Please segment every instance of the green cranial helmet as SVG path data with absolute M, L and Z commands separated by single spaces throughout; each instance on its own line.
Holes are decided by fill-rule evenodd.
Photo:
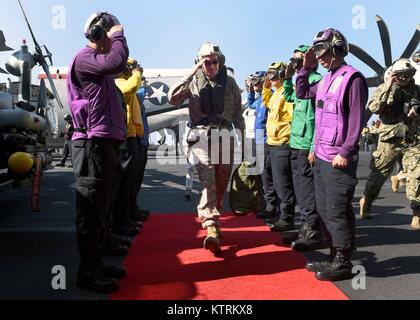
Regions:
M 309 50 L 310 46 L 306 45 L 301 45 L 297 47 L 294 51 L 295 52 L 300 52 L 305 53 Z

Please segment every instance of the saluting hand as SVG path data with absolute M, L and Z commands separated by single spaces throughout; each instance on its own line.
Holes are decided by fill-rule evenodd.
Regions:
M 303 62 L 303 67 L 307 70 L 312 70 L 316 69 L 318 63 L 314 53 L 312 46 L 305 54 Z
M 264 83 L 263 82 L 263 87 L 267 89 L 271 89 L 272 86 L 270 80 L 269 81 L 268 76 L 265 76 Z
M 115 25 L 108 31 L 107 36 L 110 40 L 111 39 L 113 34 L 116 32 L 122 32 L 124 31 L 124 27 L 121 25 Z
M 197 72 L 200 68 L 201 69 L 203 65 L 207 58 L 204 58 L 202 59 L 196 63 L 196 64 L 191 71 L 188 77 L 189 78 L 193 77 Z
M 289 80 L 292 79 L 293 76 L 295 72 L 294 68 L 292 63 L 289 63 L 287 66 L 285 73 L 285 80 Z

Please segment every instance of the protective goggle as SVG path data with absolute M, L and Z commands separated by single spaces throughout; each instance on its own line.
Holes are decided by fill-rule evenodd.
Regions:
M 278 79 L 278 72 L 275 70 L 268 70 L 267 74 L 267 78 L 270 80 L 274 80 Z
M 329 42 L 320 42 L 312 47 L 316 58 L 318 59 L 322 57 L 327 53 L 328 53 L 331 48 L 331 46 Z
M 256 85 L 263 82 L 263 79 L 255 77 L 253 77 L 249 79 L 249 83 L 252 85 Z
M 294 69 L 298 69 L 302 67 L 303 65 L 303 58 L 290 58 L 290 63 L 292 64 L 293 68 Z

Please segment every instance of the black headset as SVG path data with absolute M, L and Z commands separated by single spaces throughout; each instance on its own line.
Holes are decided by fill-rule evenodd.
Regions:
M 89 29 L 88 33 L 87 33 L 86 37 L 94 43 L 102 41 L 105 38 L 110 27 L 106 21 L 105 17 L 109 14 L 106 13 L 100 13 L 94 21 L 97 20 Z
M 331 46 L 334 54 L 338 56 L 344 57 L 348 55 L 349 49 L 348 43 L 347 41 L 341 33 L 334 29 L 332 29 L 333 38 L 331 41 Z

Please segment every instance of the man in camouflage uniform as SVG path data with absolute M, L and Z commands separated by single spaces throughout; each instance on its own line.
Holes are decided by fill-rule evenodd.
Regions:
M 415 69 L 407 59 L 400 59 L 393 63 L 391 71 L 385 83 L 378 87 L 368 105 L 369 109 L 380 116 L 382 123 L 379 129 L 379 141 L 377 150 L 373 152 L 370 166 L 371 172 L 365 186 L 364 196 L 360 201 L 360 215 L 364 218 L 370 218 L 371 204 L 377 197 L 386 179 L 390 176 L 399 157 L 402 156 L 403 170 L 407 178 L 406 191 L 413 213 L 412 228 L 419 230 L 420 226 L 419 220 L 420 212 L 420 117 L 412 107 L 406 108 L 412 99 L 420 99 L 420 87 L 415 84 L 414 79 Z
M 189 99 L 190 130 L 187 136 L 188 151 L 186 152 L 190 163 L 194 164 L 203 188 L 201 199 L 197 207 L 198 215 L 203 227 L 207 229 L 207 235 L 203 244 L 204 248 L 214 253 L 220 251 L 220 237 L 219 218 L 223 212 L 223 202 L 233 165 L 233 143 L 229 143 L 233 137 L 232 128 L 243 130 L 244 124 L 241 109 L 241 92 L 233 77 L 228 74 L 225 64 L 225 58 L 218 46 L 211 43 L 205 43 L 199 50 L 195 66 L 190 73 L 180 82 L 175 84 L 169 92 L 169 102 L 174 105 L 181 105 L 185 100 Z M 224 136 L 228 136 L 228 141 L 219 138 Z

